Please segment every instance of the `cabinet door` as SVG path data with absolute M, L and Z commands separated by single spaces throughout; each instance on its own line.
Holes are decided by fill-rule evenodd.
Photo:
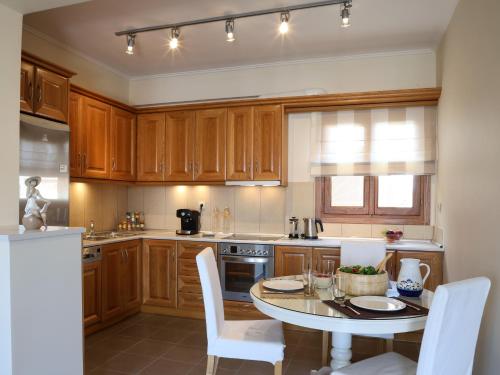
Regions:
M 33 112 L 33 105 L 34 87 L 35 83 L 34 80 L 34 76 L 35 68 L 33 64 L 23 61 L 21 62 L 20 85 L 20 107 L 21 111 L 26 112 Z
M 36 88 L 34 94 L 34 112 L 39 115 L 45 116 L 58 121 L 67 122 L 68 120 L 68 106 L 69 84 L 69 79 L 39 67 L 35 67 L 35 72 Z
M 320 271 L 324 269 L 326 262 L 330 260 L 334 262 L 334 268 L 335 272 L 340 265 L 340 248 L 313 248 L 313 266 L 315 270 Z
M 413 258 L 420 259 L 421 262 L 429 265 L 431 270 L 429 276 L 424 285 L 424 288 L 434 291 L 437 287 L 442 284 L 443 280 L 443 252 L 423 252 L 401 251 L 398 250 L 396 253 L 397 254 L 396 258 L 397 260 L 396 267 L 397 275 L 399 275 L 401 264 L 400 260 L 404 258 Z M 424 277 L 426 270 L 424 267 L 421 267 L 421 273 Z
M 275 246 L 275 276 L 297 275 L 302 274 L 302 272 L 307 265 L 312 265 L 312 248 L 308 247 L 295 247 Z
M 176 270 L 176 241 L 149 240 L 145 240 L 143 252 L 143 300 L 144 304 L 169 307 L 176 307 L 176 281 L 177 277 Z
M 83 316 L 84 328 L 101 321 L 101 262 L 95 262 L 93 263 L 87 263 L 83 265 L 82 285 L 83 289 Z
M 228 109 L 228 114 L 226 154 L 227 180 L 252 180 L 253 174 L 253 107 L 241 107 L 239 108 L 232 108 Z
M 136 159 L 135 155 L 136 127 L 136 119 L 135 115 L 129 112 L 113 107 L 111 111 L 111 116 L 110 139 L 111 143 L 110 148 L 111 155 L 110 178 L 114 180 L 123 180 L 130 181 L 135 179 L 135 167 Z
M 254 111 L 253 156 L 254 180 L 278 180 L 281 178 L 282 146 L 282 129 L 281 106 L 278 105 L 274 106 L 255 106 Z
M 122 274 L 121 293 L 123 300 L 123 309 L 126 311 L 139 307 L 141 304 L 141 259 L 141 251 L 140 240 L 122 242 L 122 249 L 125 253 L 125 260 L 122 269 Z
M 103 246 L 102 253 L 102 318 L 104 322 L 121 314 L 123 310 L 122 286 L 122 272 L 124 260 L 124 253 L 122 250 L 120 243 Z
M 69 104 L 69 119 L 68 123 L 70 128 L 69 157 L 70 169 L 70 177 L 81 177 L 82 171 L 82 142 L 83 130 L 82 125 L 83 98 L 81 95 L 74 93 L 70 93 Z
M 164 159 L 165 137 L 165 113 L 158 114 L 146 114 L 138 116 L 137 141 L 137 180 L 142 181 L 162 181 L 164 177 Z
M 166 133 L 165 137 L 166 141 L 166 151 L 165 161 L 166 165 L 165 172 L 165 181 L 193 181 L 193 175 L 194 136 L 195 120 L 195 112 L 189 111 L 179 111 L 177 112 L 170 112 L 166 114 Z
M 82 173 L 82 177 L 97 178 L 109 178 L 109 141 L 111 109 L 109 105 L 93 99 L 85 97 L 83 101 L 83 158 L 82 162 L 83 166 Z
M 224 181 L 226 174 L 226 161 L 225 157 L 226 151 L 226 135 L 227 109 L 214 109 L 199 111 L 196 114 L 196 138 L 194 150 L 195 151 L 194 166 L 194 181 Z

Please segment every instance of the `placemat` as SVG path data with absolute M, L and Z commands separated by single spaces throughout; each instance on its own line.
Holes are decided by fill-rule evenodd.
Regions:
M 265 288 L 264 289 L 263 283 L 264 280 L 262 278 L 259 282 L 259 286 L 260 294 L 262 298 L 270 298 L 277 299 L 275 298 L 286 299 L 316 299 L 320 298 L 318 297 L 316 291 L 314 296 L 305 296 L 303 290 L 296 292 L 291 293 L 277 292 L 272 291 Z
M 347 307 L 343 307 L 332 300 L 327 300 L 321 301 L 330 307 L 340 312 L 353 319 L 390 319 L 418 317 L 428 315 L 429 310 L 426 308 L 412 302 L 399 298 L 394 298 L 407 304 L 406 308 L 397 312 L 377 312 L 360 308 L 351 304 L 349 300 L 345 300 L 345 305 L 354 309 L 360 313 L 359 316 Z M 417 310 L 408 306 L 412 306 L 420 310 Z

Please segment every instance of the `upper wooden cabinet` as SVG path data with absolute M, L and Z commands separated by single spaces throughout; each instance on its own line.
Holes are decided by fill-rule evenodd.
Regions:
M 254 175 L 253 180 L 281 180 L 282 148 L 282 125 L 281 106 L 276 105 L 270 106 L 256 106 L 254 109 L 254 124 L 253 147 Z
M 111 155 L 110 160 L 111 164 L 110 173 L 110 178 L 114 180 L 123 180 L 130 181 L 135 179 L 135 173 L 136 159 L 135 155 L 136 149 L 136 116 L 129 112 L 113 107 L 111 111 L 110 146 L 110 151 Z
M 68 122 L 69 79 L 74 73 L 29 54 L 23 52 L 22 58 L 20 80 L 20 103 L 21 111 L 63 122 Z
M 194 152 L 194 181 L 224 181 L 226 174 L 226 161 L 225 157 L 226 151 L 226 133 L 227 111 L 224 107 L 223 109 L 214 109 L 199 111 L 196 112 L 196 122 Z
M 70 177 L 81 177 L 82 173 L 82 147 L 83 125 L 82 121 L 83 101 L 84 97 L 71 91 L 69 101 L 69 119 L 68 123 L 70 128 L 69 157 L 70 169 Z
M 193 181 L 193 175 L 194 140 L 196 116 L 194 112 L 190 111 L 180 111 L 178 112 L 170 112 L 166 113 L 165 141 L 165 147 L 164 151 L 165 157 L 165 172 L 164 181 Z
M 228 116 L 226 146 L 226 158 L 227 180 L 253 180 L 253 114 L 254 112 L 253 107 L 228 108 Z
M 83 132 L 82 139 L 82 176 L 92 178 L 108 178 L 110 170 L 109 152 L 110 148 L 110 134 L 111 112 L 111 106 L 91 98 L 84 97 L 83 104 L 82 128 Z
M 137 179 L 140 181 L 162 181 L 164 174 L 164 157 L 165 135 L 165 113 L 158 114 L 147 114 L 138 116 L 137 141 Z

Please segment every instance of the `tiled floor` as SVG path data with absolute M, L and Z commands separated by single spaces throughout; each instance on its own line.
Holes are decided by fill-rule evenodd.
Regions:
M 104 374 L 191 375 L 205 374 L 206 366 L 206 334 L 204 321 L 140 313 L 105 330 L 87 337 L 85 344 L 85 374 L 100 375 Z M 283 370 L 285 375 L 308 375 L 311 369 L 321 367 L 321 335 L 317 333 L 285 332 L 286 349 Z M 260 375 L 273 374 L 273 366 L 269 363 L 228 359 L 220 359 L 217 375 Z

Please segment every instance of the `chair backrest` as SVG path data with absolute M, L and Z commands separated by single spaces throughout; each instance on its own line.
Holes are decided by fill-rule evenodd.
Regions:
M 199 272 L 203 295 L 207 334 L 208 346 L 212 345 L 215 339 L 220 336 L 224 323 L 224 312 L 222 294 L 218 271 L 214 254 L 212 249 L 207 247 L 196 256 L 197 267 Z
M 355 265 L 368 266 L 376 266 L 383 260 L 386 255 L 386 244 L 382 241 L 365 241 L 349 240 L 341 242 L 341 255 L 340 264 L 343 266 L 351 266 Z
M 425 328 L 418 364 L 417 375 L 438 375 L 453 374 L 462 375 L 472 374 L 473 360 L 484 307 L 491 284 L 490 280 L 484 277 L 480 277 L 439 286 L 436 291 L 434 296 Z

